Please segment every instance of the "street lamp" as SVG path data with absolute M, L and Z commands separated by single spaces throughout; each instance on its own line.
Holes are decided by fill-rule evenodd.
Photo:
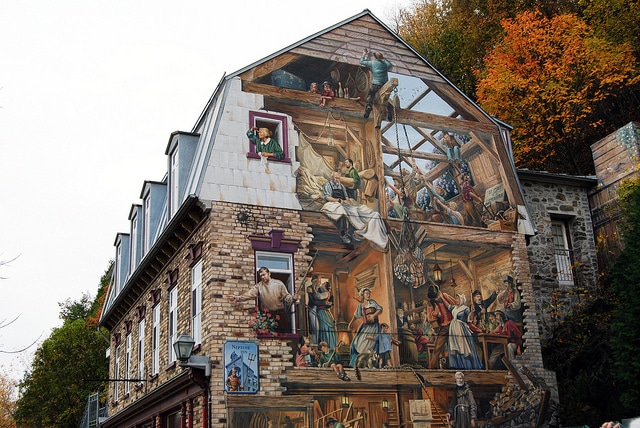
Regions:
M 209 378 L 211 375 L 211 364 L 209 355 L 201 356 L 191 356 L 195 342 L 191 336 L 183 332 L 176 340 L 173 345 L 174 350 L 179 361 L 179 365 L 182 367 L 186 367 L 195 368 L 203 370 L 206 377 Z
M 203 419 L 207 421 L 207 427 L 211 428 L 211 392 L 210 388 L 211 366 L 210 356 L 191 356 L 195 343 L 194 339 L 189 335 L 183 332 L 176 340 L 173 345 L 180 367 L 188 367 L 198 369 L 204 371 L 205 381 L 204 386 L 196 381 L 205 391 L 206 405 L 203 411 Z

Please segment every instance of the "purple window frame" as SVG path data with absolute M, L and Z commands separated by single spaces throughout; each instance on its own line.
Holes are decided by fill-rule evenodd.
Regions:
M 284 159 L 277 159 L 273 157 L 268 157 L 269 161 L 287 163 L 291 163 L 291 159 L 289 155 L 288 133 L 287 118 L 284 116 L 267 113 L 263 112 L 251 111 L 249 113 L 249 129 L 256 126 L 256 122 L 260 121 L 274 123 L 280 122 L 279 126 L 281 133 L 281 143 L 284 154 Z M 256 152 L 255 144 L 249 139 L 250 149 L 246 156 L 247 158 L 258 159 L 261 157 Z

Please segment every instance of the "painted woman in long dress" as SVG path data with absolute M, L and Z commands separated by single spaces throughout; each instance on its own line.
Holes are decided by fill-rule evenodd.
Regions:
M 453 318 L 449 326 L 449 337 L 448 341 L 449 355 L 449 367 L 460 369 L 483 369 L 483 364 L 476 349 L 474 336 L 467 323 L 470 312 L 465 294 L 456 294 L 456 305 L 451 305 L 450 308 Z
M 382 313 L 383 309 L 375 300 L 371 299 L 371 290 L 365 287 L 360 290 L 361 301 L 356 308 L 353 318 L 349 324 L 352 324 L 355 319 L 362 319 L 362 322 L 357 331 L 353 339 L 351 346 L 351 355 L 350 362 L 351 368 L 355 366 L 358 355 L 373 351 L 378 352 L 378 338 L 381 331 L 378 316 Z
M 337 340 L 336 323 L 331 309 L 334 303 L 334 298 L 331 289 L 331 283 L 327 281 L 318 287 L 315 294 L 317 315 L 318 319 L 318 343 L 323 342 L 327 342 L 329 349 L 334 349 L 337 344 Z

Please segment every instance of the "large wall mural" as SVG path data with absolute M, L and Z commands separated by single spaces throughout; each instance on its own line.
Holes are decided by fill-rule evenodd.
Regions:
M 303 221 L 310 226 L 313 238 L 309 246 L 310 261 L 306 274 L 290 293 L 297 295 L 291 309 L 296 315 L 298 336 L 293 342 L 294 366 L 300 369 L 330 369 L 341 382 L 361 381 L 362 370 L 385 371 L 399 368 L 449 370 L 453 372 L 502 370 L 525 350 L 522 302 L 513 266 L 511 240 L 474 239 L 474 235 L 516 230 L 519 221 L 517 192 L 501 164 L 500 136 L 460 113 L 460 104 L 452 102 L 452 94 L 427 84 L 427 80 L 414 74 L 406 61 L 406 53 L 389 52 L 372 45 L 364 51 L 342 45 L 330 59 L 294 55 L 286 66 L 256 80 L 269 95 L 264 97 L 264 110 L 291 119 L 297 139 L 288 149 L 296 179 L 296 196 Z M 336 402 L 319 396 L 314 414 L 323 422 L 339 415 Z M 335 423 L 359 416 L 353 411 Z M 369 418 L 379 410 L 368 409 Z

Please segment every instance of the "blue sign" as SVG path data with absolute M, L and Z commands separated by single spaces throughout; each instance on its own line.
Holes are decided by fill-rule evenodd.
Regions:
M 224 375 L 225 382 L 224 387 L 225 392 L 232 394 L 256 394 L 259 390 L 258 353 L 258 347 L 257 343 L 249 341 L 226 341 L 223 347 Z

